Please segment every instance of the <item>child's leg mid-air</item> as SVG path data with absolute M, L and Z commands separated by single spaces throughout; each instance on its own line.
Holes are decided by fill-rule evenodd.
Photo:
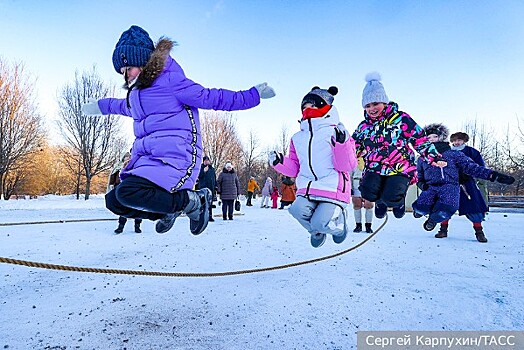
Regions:
M 327 234 L 331 234 L 335 243 L 342 243 L 347 235 L 347 228 L 345 210 L 338 205 L 330 202 L 322 202 L 310 200 L 302 196 L 298 196 L 289 209 L 289 213 L 311 234 L 310 242 L 313 247 L 317 248 L 324 244 Z
M 115 214 L 130 218 L 137 218 L 153 220 L 159 220 L 156 225 L 156 231 L 159 233 L 164 233 L 170 230 L 178 216 L 182 213 L 186 213 L 190 221 L 190 230 L 192 234 L 197 235 L 204 231 L 207 226 L 209 218 L 209 206 L 211 205 L 212 195 L 210 189 L 202 189 L 197 191 L 185 190 L 178 191 L 171 193 L 160 187 L 148 180 L 137 176 L 129 176 L 121 182 L 118 187 L 106 194 L 106 207 Z
M 383 176 L 376 173 L 369 172 L 364 175 L 361 184 L 359 188 L 363 198 L 371 202 L 375 202 L 375 216 L 380 219 L 385 217 L 388 207 L 392 207 L 394 216 L 400 218 L 404 216 L 405 210 L 405 198 L 410 179 L 404 175 Z

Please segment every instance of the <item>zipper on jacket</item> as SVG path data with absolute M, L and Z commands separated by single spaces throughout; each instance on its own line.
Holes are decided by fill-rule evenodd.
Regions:
M 346 173 L 344 172 L 340 173 L 342 174 L 343 180 L 343 184 L 342 193 L 345 193 L 346 187 L 346 183 L 348 180 L 346 177 Z
M 312 181 L 309 181 L 306 187 L 305 197 L 306 196 L 309 200 L 309 193 L 310 187 L 312 183 Z
M 313 134 L 313 130 L 311 122 L 311 119 L 308 119 L 308 120 L 310 135 L 309 143 L 308 148 L 308 155 L 309 167 L 313 176 L 314 176 L 316 182 L 317 180 L 318 182 L 318 178 L 315 173 L 313 169 L 312 162 L 312 146 Z

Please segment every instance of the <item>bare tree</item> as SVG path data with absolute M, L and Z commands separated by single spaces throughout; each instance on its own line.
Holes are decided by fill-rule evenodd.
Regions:
M 24 161 L 29 154 L 37 151 L 40 141 L 45 137 L 41 124 L 41 117 L 36 108 L 33 98 L 33 83 L 29 77 L 24 71 L 24 66 L 20 63 L 9 64 L 0 59 L 0 192 L 0 198 L 10 198 L 6 195 L 6 191 L 13 192 L 17 185 L 24 176 L 21 171 L 24 167 Z M 9 190 L 5 185 L 8 178 Z
M 205 155 L 209 156 L 212 164 L 217 170 L 222 169 L 226 161 L 231 161 L 237 171 L 243 167 L 243 150 L 241 141 L 236 130 L 235 119 L 231 112 L 215 111 L 204 111 L 201 116 L 202 117 L 201 130 L 203 141 L 203 150 Z
M 509 159 L 513 164 L 515 166 L 521 169 L 524 169 L 524 148 L 523 150 L 524 142 L 524 133 L 523 122 L 521 122 L 517 115 L 517 128 L 512 138 L 509 137 L 510 134 L 508 129 L 506 140 L 507 154 Z
M 283 123 L 279 137 L 279 152 L 281 152 L 285 155 L 287 155 L 289 150 L 290 138 L 290 133 L 288 127 L 284 124 Z
M 244 167 L 239 178 L 243 188 L 246 188 L 250 177 L 252 176 L 256 178 L 258 174 L 262 174 L 264 172 L 264 168 L 263 164 L 266 158 L 265 154 L 261 153 L 260 148 L 260 142 L 257 136 L 254 131 L 250 131 L 246 146 L 244 147 L 243 156 L 243 161 Z
M 114 116 L 87 116 L 81 113 L 81 106 L 90 98 L 100 99 L 106 97 L 112 89 L 103 82 L 97 72 L 94 66 L 91 72 L 83 72 L 81 76 L 76 71 L 74 82 L 64 85 L 59 94 L 59 118 L 58 125 L 63 136 L 78 158 L 70 164 L 79 164 L 79 172 L 85 180 L 85 200 L 89 199 L 91 180 L 94 176 L 110 169 L 116 162 L 122 150 L 126 144 L 123 134 L 120 119 Z
M 495 132 L 493 128 L 483 123 L 479 123 L 476 118 L 473 120 L 467 121 L 464 125 L 464 131 L 468 134 L 470 139 L 469 144 L 480 152 L 485 162 L 489 166 L 493 166 L 496 162 L 500 160 L 496 155 L 496 151 L 499 147 L 496 136 L 494 138 Z
M 521 190 L 524 186 L 524 135 L 523 122 L 519 120 L 518 115 L 516 117 L 517 127 L 514 132 L 510 132 L 510 128 L 508 125 L 504 146 L 503 148 L 509 164 L 508 164 L 507 168 L 516 179 L 515 183 L 511 186 L 514 190 L 513 195 L 519 195 Z

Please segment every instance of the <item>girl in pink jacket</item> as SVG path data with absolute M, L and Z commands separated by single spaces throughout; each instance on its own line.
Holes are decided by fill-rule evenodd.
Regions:
M 351 197 L 351 184 L 349 178 L 349 173 L 357 164 L 354 142 L 339 119 L 337 110 L 333 104 L 334 96 L 339 92 L 335 86 L 325 90 L 315 86 L 303 99 L 301 104 L 302 118 L 300 122 L 301 130 L 292 136 L 289 155 L 284 156 L 280 153 L 272 152 L 269 157 L 275 170 L 287 176 L 296 177 L 297 198 L 288 210 L 311 235 L 310 242 L 313 247 L 319 247 L 325 242 L 327 233 L 332 235 L 334 243 L 342 243 L 347 236 L 346 207 Z

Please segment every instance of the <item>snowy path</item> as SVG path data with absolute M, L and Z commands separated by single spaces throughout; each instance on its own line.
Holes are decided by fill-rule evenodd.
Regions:
M 450 237 L 440 241 L 421 229 L 422 219 L 416 220 L 409 214 L 401 220 L 391 218 L 385 229 L 371 241 L 356 251 L 326 262 L 279 271 L 221 278 L 170 278 L 105 275 L 51 271 L 1 264 L 0 347 L 11 349 L 333 349 L 355 349 L 357 330 L 522 330 L 524 326 L 524 244 L 522 238 L 523 214 L 497 213 L 489 214 L 485 226 L 489 244 L 478 244 L 466 218 L 454 217 L 450 225 Z M 189 234 L 187 218 L 180 218 L 168 235 L 155 234 L 153 223 L 144 222 L 144 234 L 134 234 L 130 222 L 121 236 L 112 234 L 117 221 L 0 227 L 0 256 L 60 264 L 128 269 L 188 272 L 212 272 L 268 266 L 313 258 L 343 250 L 365 238 L 365 234 L 353 234 L 340 247 L 329 241 L 320 249 L 310 248 L 307 234 L 285 211 L 243 207 L 244 215 L 229 221 L 217 220 L 199 238 Z M 1 205 L 2 223 L 40 218 L 51 219 L 64 216 L 77 218 L 110 217 L 100 198 L 86 203 L 44 203 L 28 210 Z

